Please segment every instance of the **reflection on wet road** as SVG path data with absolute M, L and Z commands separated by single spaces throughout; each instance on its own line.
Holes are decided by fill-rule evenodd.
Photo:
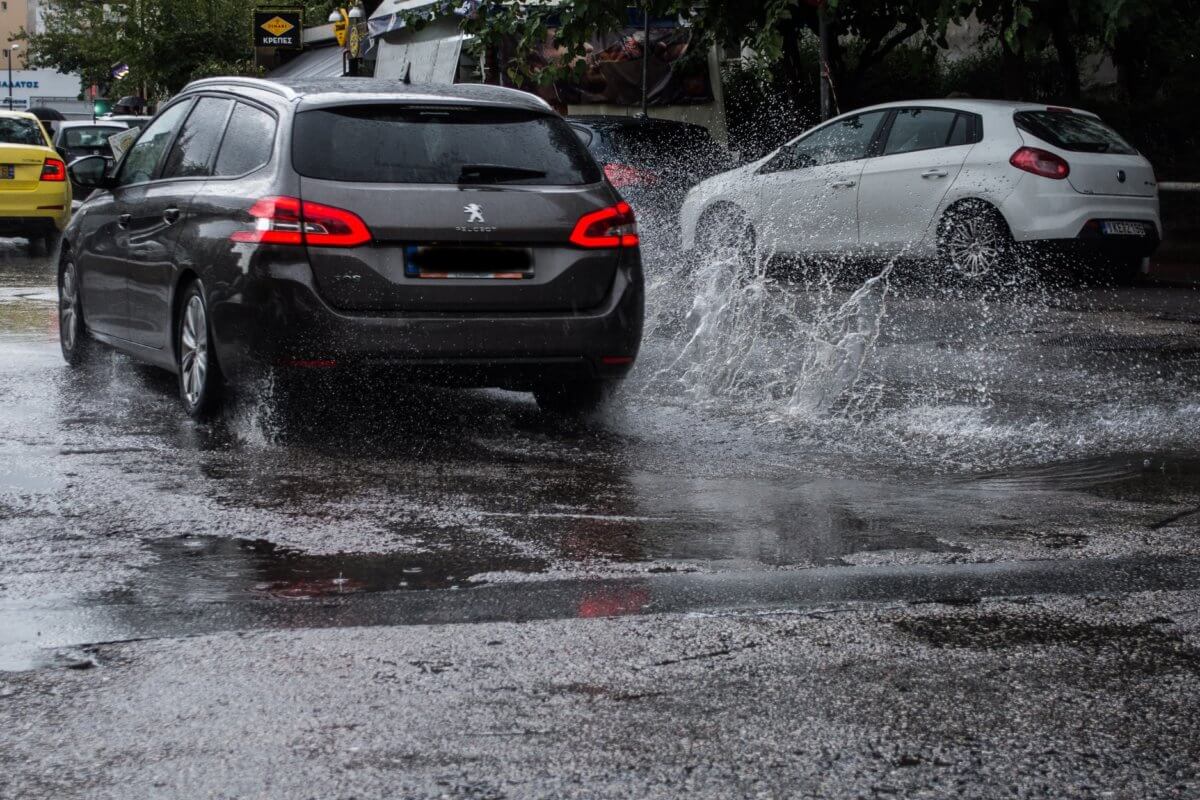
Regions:
M 715 388 L 671 363 L 671 319 L 653 329 L 638 375 L 604 416 L 581 423 L 545 418 L 526 396 L 497 391 L 356 387 L 320 399 L 323 407 L 282 420 L 266 392 L 250 393 L 224 421 L 196 426 L 178 410 L 172 378 L 107 352 L 82 371 L 69 371 L 59 359 L 52 276 L 47 266 L 13 257 L 0 268 L 0 616 L 11 622 L 0 644 L 0 666 L 30 663 L 32 648 L 173 630 L 448 619 L 528 619 L 530 615 L 601 614 L 818 601 L 826 570 L 800 577 L 797 568 L 849 568 L 845 580 L 861 583 L 861 568 L 896 576 L 890 597 L 927 590 L 912 582 L 922 569 L 945 569 L 945 580 L 983 581 L 976 591 L 1033 591 L 956 566 L 989 562 L 1075 561 L 1038 574 L 1048 591 L 1072 583 L 1089 588 L 1097 574 L 1129 587 L 1192 581 L 1187 565 L 1166 568 L 1166 576 L 1119 579 L 1129 565 L 1190 554 L 1200 522 L 1200 309 L 1194 292 L 1161 288 L 1064 290 L 1051 296 L 939 295 L 937 290 L 893 293 L 860 373 L 837 390 L 856 401 L 798 413 L 793 390 L 771 362 L 795 343 L 777 318 L 760 328 L 761 339 L 744 356 L 762 362 L 763 384 L 738 379 Z M 816 302 L 798 286 L 770 286 L 771 300 L 800 316 Z M 128 610 L 129 625 L 102 620 L 114 607 Z

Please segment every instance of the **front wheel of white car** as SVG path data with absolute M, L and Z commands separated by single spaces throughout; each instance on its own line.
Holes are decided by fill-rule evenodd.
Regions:
M 759 262 L 757 236 L 753 225 L 741 210 L 730 205 L 719 205 L 707 211 L 698 223 L 696 236 L 700 257 L 712 261 L 732 264 L 738 277 L 743 280 L 751 280 L 757 276 L 761 266 Z
M 1000 272 L 1011 264 L 1014 251 L 1013 237 L 1004 218 L 996 208 L 982 201 L 969 200 L 957 204 L 946 211 L 938 227 L 937 240 L 939 262 L 950 274 L 970 280 L 977 281 Z

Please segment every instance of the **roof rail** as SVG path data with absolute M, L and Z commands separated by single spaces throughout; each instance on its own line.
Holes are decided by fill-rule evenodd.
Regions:
M 214 77 L 199 79 L 188 83 L 182 91 L 187 91 L 200 88 L 234 85 L 262 90 L 289 99 L 296 97 L 297 93 L 287 87 L 273 81 L 246 77 L 231 76 L 229 77 Z

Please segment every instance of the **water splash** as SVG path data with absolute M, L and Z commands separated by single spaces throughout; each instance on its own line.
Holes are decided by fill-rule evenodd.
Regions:
M 656 259 L 648 270 L 646 339 L 652 368 L 640 389 L 645 394 L 674 396 L 689 402 L 710 405 L 741 403 L 806 417 L 837 415 L 860 417 L 877 401 L 878 391 L 864 377 L 886 313 L 893 262 L 848 293 L 835 282 L 840 263 L 812 277 L 801 290 L 779 283 L 767 266 L 774 264 L 773 253 L 742 251 L 735 237 L 721 237 L 732 243 L 698 258 Z

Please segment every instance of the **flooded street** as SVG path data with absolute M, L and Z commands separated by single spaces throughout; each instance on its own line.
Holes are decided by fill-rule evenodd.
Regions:
M 657 253 L 648 263 L 648 334 L 636 369 L 610 409 L 583 423 L 543 416 L 527 394 L 370 385 L 316 399 L 318 406 L 283 418 L 266 387 L 220 421 L 200 426 L 180 412 L 173 378 L 106 351 L 83 371 L 68 371 L 59 352 L 53 269 L 0 241 L 0 721 L 25 733 L 0 761 L 11 774 L 59 729 L 75 773 L 23 777 L 45 795 L 118 796 L 131 779 L 140 796 L 257 796 L 256 759 L 281 759 L 296 766 L 277 786 L 317 796 L 569 796 L 573 780 L 595 780 L 586 796 L 782 796 L 785 787 L 808 787 L 793 796 L 975 796 L 1000 779 L 1024 797 L 1048 779 L 1062 797 L 1196 797 L 1200 498 L 1200 293 L 1189 288 L 1026 285 L 994 291 L 911 282 L 891 267 L 839 282 L 744 279 Z M 232 758 L 204 734 L 223 727 L 262 742 L 262 750 Z M 110 745 L 73 739 L 73 707 L 113 727 Z M 341 795 L 332 776 L 307 775 L 304 760 L 332 761 L 367 782 Z M 529 769 L 561 759 L 565 771 L 528 782 L 496 764 L 506 758 Z M 189 785 L 183 753 L 226 765 Z M 739 741 L 745 764 L 718 763 L 729 736 Z M 622 730 L 645 726 L 646 753 L 622 743 Z M 152 709 L 119 714 L 142 695 L 159 698 Z M 1121 707 L 1128 696 L 1141 696 L 1151 713 Z M 400 721 L 394 730 L 379 721 L 379 703 Z M 403 782 L 386 779 L 391 761 L 405 766 Z M 146 772 L 133 767 L 148 752 L 160 759 Z M 144 741 L 135 730 L 169 731 Z M 83 777 L 79 763 L 105 765 Z

